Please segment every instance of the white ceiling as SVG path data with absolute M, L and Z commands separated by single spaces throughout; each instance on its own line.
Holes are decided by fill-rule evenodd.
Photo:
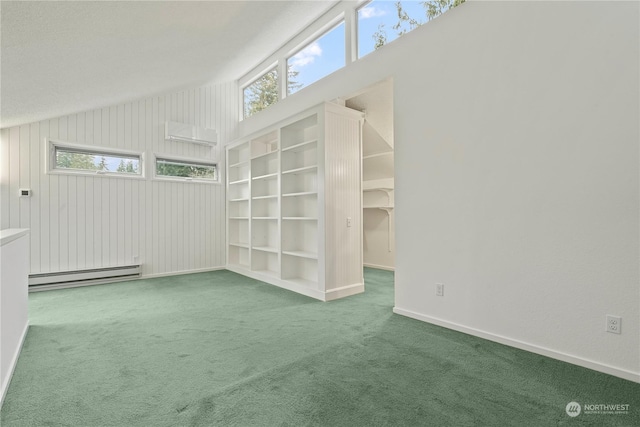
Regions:
M 0 126 L 4 128 L 115 104 L 210 82 L 234 81 L 250 70 L 338 1 L 109 1 L 35 2 L 2 0 L 0 4 L 1 22 L 1 109 Z

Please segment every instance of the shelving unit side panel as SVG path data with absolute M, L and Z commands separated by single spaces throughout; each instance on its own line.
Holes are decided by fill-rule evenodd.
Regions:
M 326 115 L 325 133 L 324 200 L 325 219 L 324 224 L 325 248 L 325 291 L 351 285 L 362 282 L 362 231 L 361 148 L 361 129 L 360 120 L 328 111 Z

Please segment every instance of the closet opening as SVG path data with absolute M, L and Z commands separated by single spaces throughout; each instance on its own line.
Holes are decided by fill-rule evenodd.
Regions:
M 395 205 L 394 192 L 395 188 L 393 112 L 393 83 L 390 78 L 345 99 L 345 106 L 366 113 L 362 131 L 362 197 L 363 219 L 363 267 L 394 271 L 395 267 L 395 225 L 394 221 Z

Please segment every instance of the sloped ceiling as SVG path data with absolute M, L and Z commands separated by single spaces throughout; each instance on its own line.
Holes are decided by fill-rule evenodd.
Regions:
M 366 113 L 366 120 L 389 145 L 394 146 L 393 131 L 393 85 L 391 80 L 387 80 L 368 89 L 361 93 L 346 100 L 346 106 Z
M 0 4 L 1 22 L 1 86 L 0 127 L 4 128 L 124 102 L 205 83 L 235 80 L 247 72 L 338 1 L 107 1 L 35 2 L 2 0 Z

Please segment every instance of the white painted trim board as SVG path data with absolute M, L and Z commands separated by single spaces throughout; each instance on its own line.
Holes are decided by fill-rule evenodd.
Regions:
M 635 382 L 640 384 L 640 372 L 634 372 L 612 366 L 595 361 L 583 358 L 510 338 L 462 325 L 397 307 L 393 307 L 393 312 L 398 314 L 428 323 L 443 327 L 502 344 L 579 366 Z

